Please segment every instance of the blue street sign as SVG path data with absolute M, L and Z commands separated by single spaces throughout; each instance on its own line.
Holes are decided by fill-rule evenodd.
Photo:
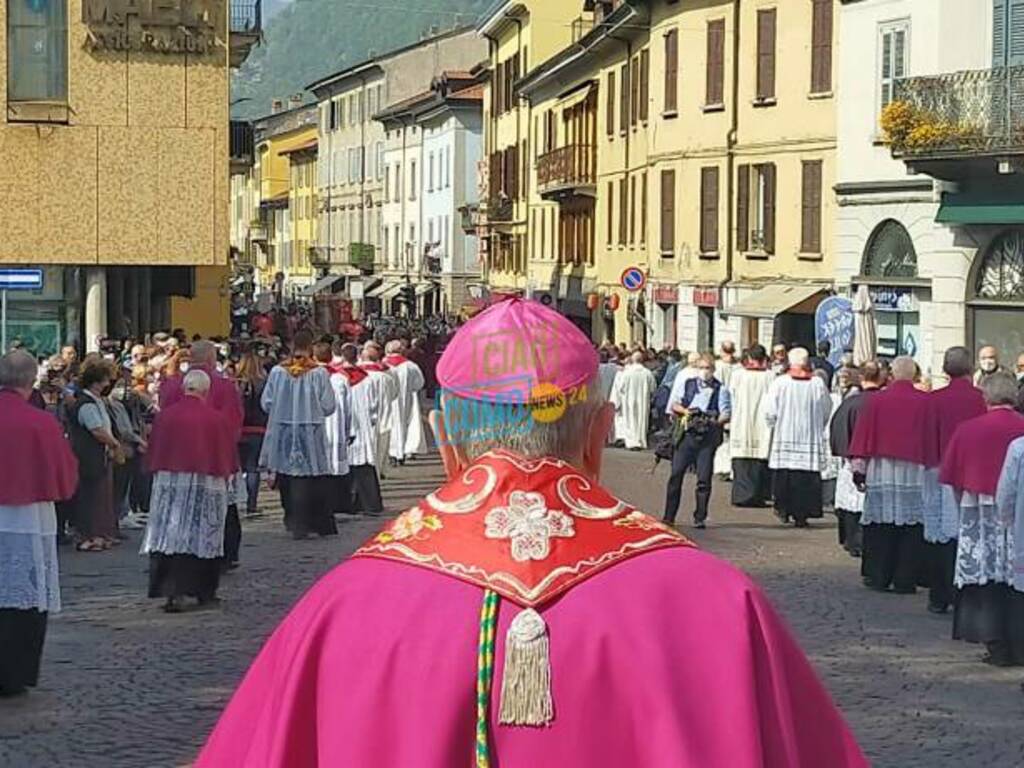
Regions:
M 637 292 L 643 289 L 646 283 L 646 274 L 638 267 L 629 267 L 623 271 L 620 281 L 623 287 L 630 292 Z
M 43 270 L 38 268 L 28 268 L 26 269 L 0 269 L 0 290 L 40 290 L 43 286 Z

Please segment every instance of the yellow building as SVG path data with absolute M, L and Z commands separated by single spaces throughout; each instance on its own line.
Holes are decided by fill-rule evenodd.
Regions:
M 533 69 L 517 86 L 533 107 L 534 174 L 531 182 L 529 284 L 599 341 L 629 341 L 642 315 L 637 296 L 625 291 L 620 282 L 623 271 L 632 266 L 647 267 L 647 128 L 649 121 L 650 63 L 647 8 L 640 4 L 621 3 L 616 6 L 597 4 L 593 14 L 583 13 L 573 22 L 568 46 Z M 597 307 L 587 307 L 587 296 L 596 297 Z
M 286 151 L 290 165 L 289 214 L 291 229 L 290 263 L 285 265 L 286 277 L 296 284 L 313 282 L 314 273 L 310 260 L 310 249 L 315 247 L 317 240 L 317 133 L 315 127 L 308 140 Z
M 4 265 L 50 265 L 52 299 L 44 306 L 31 297 L 11 302 L 11 321 L 25 324 L 24 335 L 35 338 L 31 323 L 56 323 L 61 337 L 94 348 L 100 336 L 142 332 L 185 322 L 187 317 L 172 316 L 170 295 L 191 295 L 197 283 L 196 266 L 225 267 L 228 259 L 228 99 L 230 66 L 239 64 L 260 33 L 259 0 L 234 0 L 230 15 L 226 0 L 209 0 L 194 4 L 129 5 L 117 0 L 53 0 L 47 3 L 3 3 L 0 10 L 4 25 L 2 65 L 6 84 L 2 97 L 4 121 L 0 124 L 0 229 L 0 262 Z
M 541 286 L 530 286 L 527 274 L 530 243 L 528 227 L 533 189 L 531 135 L 533 120 L 530 105 L 521 99 L 515 85 L 533 66 L 550 58 L 570 43 L 574 20 L 581 15 L 581 3 L 547 0 L 507 0 L 493 8 L 480 23 L 477 30 L 489 43 L 490 81 L 484 96 L 484 149 L 487 183 L 487 195 L 481 206 L 484 219 L 483 234 L 486 246 L 487 281 L 493 292 L 531 292 Z
M 834 0 L 803 2 L 713 0 L 699 3 L 652 3 L 652 69 L 665 75 L 652 91 L 649 155 L 651 194 L 650 282 L 645 309 L 653 345 L 672 344 L 688 350 L 709 350 L 725 339 L 744 346 L 759 340 L 813 343 L 813 308 L 831 285 L 833 265 L 831 249 L 832 196 L 823 192 L 833 185 L 835 148 L 835 109 L 831 93 Z

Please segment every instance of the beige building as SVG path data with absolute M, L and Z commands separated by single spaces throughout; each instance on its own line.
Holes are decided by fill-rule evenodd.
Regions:
M 394 297 L 406 267 L 384 257 L 384 234 L 385 180 L 389 180 L 389 194 L 407 194 L 414 202 L 421 184 L 422 164 L 417 158 L 408 158 L 407 166 L 389 169 L 385 158 L 386 134 L 384 124 L 372 118 L 386 108 L 429 90 L 432 79 L 448 70 L 469 70 L 483 59 L 487 50 L 471 28 L 458 28 L 387 53 L 328 76 L 308 86 L 319 102 L 317 201 L 319 206 L 318 245 L 314 266 L 333 273 L 349 268 L 384 277 L 362 280 L 365 298 L 372 300 L 370 307 L 376 307 L 384 294 Z M 397 251 L 419 253 L 424 241 L 417 220 L 408 222 L 400 232 Z
M 59 340 L 82 341 L 92 349 L 100 336 L 141 332 L 178 324 L 198 333 L 223 330 L 228 315 L 217 329 L 207 321 L 218 313 L 194 297 L 197 285 L 226 285 L 228 255 L 229 137 L 228 103 L 230 66 L 239 64 L 260 33 L 260 1 L 226 0 L 180 5 L 126 7 L 112 0 L 56 0 L 48 3 L 7 3 L 0 10 L 5 27 L 3 122 L 0 126 L 0 163 L 7 175 L 0 187 L 0 262 L 5 266 L 48 265 L 43 293 L 11 300 L 11 332 L 45 353 Z M 226 305 L 226 293 L 209 291 L 207 304 Z

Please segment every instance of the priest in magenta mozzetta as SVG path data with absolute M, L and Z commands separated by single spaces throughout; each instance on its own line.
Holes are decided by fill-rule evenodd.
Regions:
M 442 410 L 431 415 L 449 482 L 404 512 L 307 593 L 270 638 L 247 674 L 198 759 L 198 767 L 297 768 L 309 766 L 561 768 L 565 767 L 766 768 L 867 766 L 853 736 L 787 627 L 752 580 L 600 486 L 602 454 L 613 413 L 597 386 L 597 356 L 589 340 L 563 316 L 533 301 L 500 301 L 466 324 L 447 347 L 438 367 Z

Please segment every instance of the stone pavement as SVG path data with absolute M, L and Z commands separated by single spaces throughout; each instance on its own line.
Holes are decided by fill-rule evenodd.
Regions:
M 137 768 L 187 765 L 267 634 L 310 584 L 355 549 L 381 522 L 360 518 L 343 523 L 339 538 L 293 542 L 281 530 L 280 511 L 268 493 L 266 518 L 244 522 L 243 567 L 223 580 L 222 608 L 167 617 L 146 597 L 146 561 L 137 555 L 138 535 L 112 554 L 83 554 L 62 550 L 64 612 L 51 621 L 40 688 L 24 698 L 0 702 L 0 766 L 16 768 L 56 767 Z M 950 618 L 936 618 L 925 612 L 925 596 L 876 595 L 860 586 L 857 564 L 837 547 L 831 517 L 805 531 L 781 527 L 769 512 L 730 510 L 725 486 L 718 488 L 708 531 L 684 530 L 704 547 L 740 565 L 761 583 L 792 626 L 876 766 L 894 768 L 982 765 L 1005 767 L 1024 765 L 1024 697 L 1019 688 L 1022 672 L 990 669 L 979 662 L 980 649 L 949 640 Z M 663 464 L 652 476 L 650 455 L 615 450 L 607 454 L 605 480 L 622 498 L 658 515 L 669 468 Z M 435 457 L 398 469 L 385 485 L 385 498 L 391 510 L 398 511 L 438 484 L 441 470 Z M 691 481 L 687 485 L 679 520 L 687 520 Z

